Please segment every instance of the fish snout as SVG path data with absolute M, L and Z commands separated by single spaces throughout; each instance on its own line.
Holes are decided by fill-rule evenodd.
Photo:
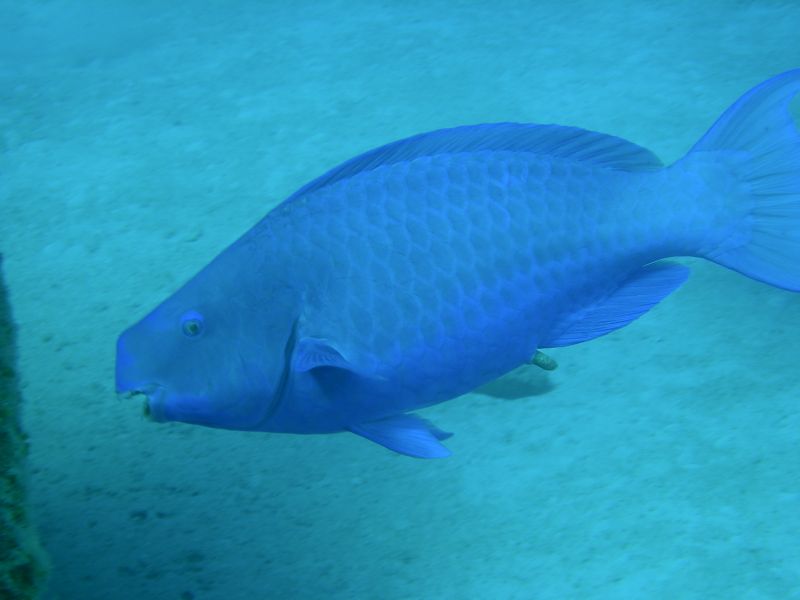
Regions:
M 115 386 L 117 394 L 129 394 L 139 391 L 135 376 L 136 366 L 136 362 L 132 354 L 129 350 L 125 338 L 124 334 L 118 338 L 116 350 L 115 379 Z
M 115 387 L 118 396 L 126 399 L 141 395 L 145 396 L 143 407 L 143 415 L 151 421 L 160 422 L 168 420 L 165 415 L 165 404 L 164 400 L 165 390 L 162 386 L 155 383 L 143 381 L 137 376 L 137 362 L 129 351 L 123 334 L 118 340 L 115 373 Z

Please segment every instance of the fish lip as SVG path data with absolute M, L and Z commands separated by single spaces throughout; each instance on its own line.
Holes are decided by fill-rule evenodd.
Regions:
M 162 386 L 158 384 L 149 384 L 142 386 L 138 386 L 132 389 L 119 392 L 119 395 L 126 399 L 133 398 L 137 396 L 145 396 L 143 403 L 143 413 L 144 417 L 153 422 L 163 422 L 168 420 L 165 414 L 165 403 L 166 389 Z

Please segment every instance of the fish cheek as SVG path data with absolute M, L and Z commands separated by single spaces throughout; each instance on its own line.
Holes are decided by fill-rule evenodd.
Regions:
M 243 429 L 250 429 L 257 428 L 269 415 L 273 409 L 276 398 L 277 383 L 270 374 L 260 363 L 259 359 L 260 355 L 256 354 L 249 357 L 240 357 L 238 371 L 227 380 L 228 390 L 219 390 L 218 407 L 220 412 L 226 412 L 231 420 L 236 422 L 236 428 Z

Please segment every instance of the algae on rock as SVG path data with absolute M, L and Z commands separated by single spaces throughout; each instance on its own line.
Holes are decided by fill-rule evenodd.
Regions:
M 18 599 L 22 600 L 36 598 L 42 590 L 47 572 L 46 559 L 29 519 L 26 501 L 26 467 L 27 441 L 21 427 L 20 418 L 21 396 L 17 382 L 16 363 L 15 330 L 2 274 L 2 259 L 0 255 L 0 598 Z

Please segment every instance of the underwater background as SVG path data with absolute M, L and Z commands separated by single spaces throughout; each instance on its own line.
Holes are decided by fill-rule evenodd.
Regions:
M 774 74 L 800 66 L 800 3 L 785 1 L 634 2 L 626 1 L 469 2 L 456 0 L 247 2 L 1 1 L 0 6 L 0 247 L 19 331 L 26 428 L 30 435 L 31 503 L 53 569 L 46 599 L 331 599 L 800 598 L 800 295 L 777 290 L 700 260 L 683 259 L 694 271 L 687 284 L 635 324 L 595 341 L 550 352 L 561 365 L 554 373 L 524 367 L 474 393 L 421 412 L 455 435 L 447 444 L 454 456 L 427 462 L 399 456 L 353 435 L 303 436 L 232 432 L 145 421 L 139 400 L 118 401 L 112 387 L 116 335 L 155 306 L 297 187 L 336 164 L 371 147 L 423 131 L 471 123 L 511 121 L 569 124 L 621 136 L 652 150 L 668 163 L 678 159 L 743 92 Z

